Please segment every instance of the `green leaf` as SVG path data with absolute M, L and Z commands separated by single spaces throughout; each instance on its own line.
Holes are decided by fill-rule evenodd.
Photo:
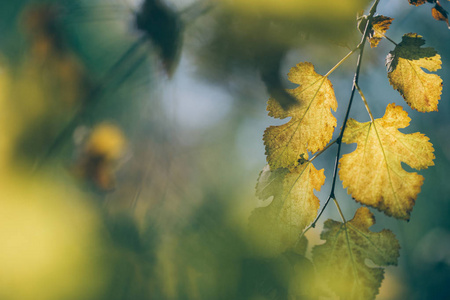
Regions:
M 394 89 L 398 90 L 408 104 L 414 109 L 421 112 L 438 111 L 437 106 L 441 96 L 442 88 L 442 80 L 438 75 L 425 73 L 422 67 L 429 71 L 434 72 L 441 68 L 441 60 L 435 49 L 429 47 L 421 48 L 421 46 L 425 44 L 425 40 L 420 35 L 413 33 L 408 33 L 403 36 L 401 43 L 396 46 L 394 50 L 389 53 L 386 59 L 386 63 L 388 70 L 388 75 L 389 81 Z
M 375 299 L 384 276 L 384 269 L 380 267 L 369 267 L 365 261 L 370 260 L 376 265 L 381 266 L 396 265 L 399 255 L 400 246 L 394 234 L 390 231 L 385 229 L 380 232 L 373 232 L 368 229 L 375 223 L 375 218 L 368 208 L 362 207 L 356 211 L 354 218 L 346 223 L 342 223 L 329 219 L 324 224 L 324 230 L 320 237 L 327 242 L 313 248 L 313 261 L 317 268 L 319 278 L 324 279 L 330 288 L 342 299 Z

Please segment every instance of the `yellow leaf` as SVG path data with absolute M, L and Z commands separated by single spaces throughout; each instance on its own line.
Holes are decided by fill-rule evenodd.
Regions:
M 360 207 L 356 212 L 354 218 L 346 223 L 339 222 L 329 219 L 324 224 L 324 230 L 320 236 L 327 243 L 314 247 L 313 252 L 313 261 L 317 267 L 319 278 L 323 278 L 331 289 L 342 299 L 375 299 L 384 276 L 384 269 L 380 267 L 370 267 L 366 265 L 366 260 L 371 260 L 375 265 L 380 266 L 396 265 L 399 255 L 399 244 L 394 234 L 390 231 L 385 229 L 380 232 L 373 232 L 368 229 L 375 223 L 375 218 L 368 208 Z
M 409 126 L 410 119 L 407 114 L 401 107 L 394 104 L 388 104 L 384 117 L 370 122 L 360 123 L 352 119 L 348 121 L 343 138 L 344 143 L 357 143 L 357 147 L 354 152 L 344 155 L 340 161 L 340 169 L 339 173 L 344 186 L 356 201 L 376 208 L 395 218 L 408 220 L 424 179 L 420 174 L 407 172 L 401 167 L 401 161 L 413 168 L 422 169 L 434 165 L 434 149 L 426 136 L 420 133 L 404 134 L 396 129 Z
M 307 62 L 303 62 L 298 64 L 290 70 L 288 77 L 290 81 L 300 85 L 297 89 L 287 90 L 298 102 L 287 109 L 283 109 L 276 99 L 269 99 L 267 109 L 271 117 L 283 119 L 291 116 L 291 120 L 285 124 L 280 126 L 271 126 L 267 128 L 264 134 L 264 141 L 266 149 L 267 160 L 272 170 L 279 168 L 292 168 L 296 166 L 302 154 L 307 158 L 307 151 L 315 152 L 323 149 L 332 137 L 333 132 L 336 125 L 336 120 L 329 109 L 337 110 L 337 103 L 332 85 L 328 78 L 316 73 L 312 64 Z
M 422 68 L 426 69 L 429 71 L 434 72 L 441 68 L 441 61 L 440 57 L 434 49 L 429 47 L 423 48 L 420 47 L 426 43 L 421 36 L 414 33 L 404 34 L 401 43 L 396 46 L 394 50 L 389 53 L 386 59 L 386 64 L 388 68 L 388 76 L 390 84 L 397 90 L 398 90 L 408 104 L 414 109 L 421 112 L 438 111 L 437 107 L 442 91 L 442 80 L 438 75 L 425 73 Z
M 377 47 L 377 46 L 381 40 L 384 36 L 385 33 L 389 28 L 393 20 L 393 18 L 388 17 L 380 15 L 374 17 L 372 23 L 372 30 L 370 35 L 368 39 L 369 39 L 370 44 L 371 48 Z
M 314 194 L 314 189 L 319 191 L 325 180 L 324 171 L 316 169 L 309 161 L 299 165 L 288 173 L 279 172 L 271 173 L 276 175 L 274 176 L 267 175 L 266 178 L 271 178 L 270 185 L 264 185 L 268 188 L 256 190 L 260 197 L 267 197 L 274 196 L 272 201 L 268 206 L 255 209 L 250 218 L 250 231 L 255 241 L 258 245 L 259 250 L 263 255 L 270 256 L 280 254 L 289 248 L 294 247 L 302 230 L 314 220 L 320 205 L 319 200 Z M 270 172 L 267 167 L 265 172 Z

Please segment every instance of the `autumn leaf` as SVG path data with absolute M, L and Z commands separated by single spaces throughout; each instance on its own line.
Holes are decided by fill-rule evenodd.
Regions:
M 396 46 L 394 50 L 389 53 L 386 59 L 386 64 L 388 68 L 388 75 L 389 81 L 394 89 L 398 90 L 408 104 L 414 109 L 421 112 L 438 111 L 437 106 L 440 99 L 442 88 L 442 80 L 438 75 L 425 73 L 422 67 L 429 71 L 434 72 L 441 68 L 441 61 L 440 57 L 434 49 L 429 47 L 421 48 L 421 46 L 425 44 L 425 40 L 420 35 L 413 33 L 408 33 L 403 36 L 401 43 Z
M 288 173 L 278 171 L 274 173 L 267 168 L 262 172 L 263 178 L 259 178 L 265 183 L 257 184 L 257 195 L 262 198 L 267 198 L 273 195 L 273 200 L 268 206 L 255 209 L 250 217 L 250 230 L 257 244 L 261 246 L 261 253 L 270 256 L 279 254 L 294 246 L 297 241 L 302 230 L 316 218 L 319 205 L 319 200 L 314 194 L 314 190 L 320 191 L 322 185 L 324 184 L 325 178 L 323 169 L 318 171 L 310 162 L 306 162 L 297 166 Z
M 381 266 L 396 265 L 399 255 L 399 244 L 393 233 L 389 230 L 385 229 L 379 232 L 373 232 L 368 229 L 375 223 L 375 218 L 368 208 L 360 207 L 356 212 L 354 218 L 346 223 L 338 222 L 330 219 L 324 222 L 324 230 L 321 235 L 321 239 L 326 240 L 325 244 L 314 247 L 313 252 L 313 261 L 317 268 L 319 277 L 324 279 L 332 290 L 342 299 L 375 299 L 384 276 L 384 269 L 380 267 L 369 267 L 365 261 L 370 259 L 376 266 Z
M 419 6 L 427 2 L 425 1 L 427 0 L 408 0 L 408 1 L 410 4 L 411 5 Z
M 402 161 L 414 169 L 422 169 L 434 165 L 434 149 L 426 136 L 420 133 L 404 134 L 398 131 L 398 128 L 404 128 L 409 125 L 410 119 L 405 111 L 401 107 L 394 104 L 388 104 L 384 117 L 370 122 L 360 123 L 353 119 L 349 119 L 343 137 L 343 143 L 358 143 L 355 151 L 342 157 L 340 161 L 340 169 L 339 174 L 344 186 L 356 201 L 376 208 L 395 218 L 408 220 L 424 179 L 421 175 L 405 171 L 401 165 Z
M 449 29 L 450 29 L 450 26 L 448 18 L 448 12 L 441 6 L 439 2 L 437 2 L 435 6 L 432 9 L 432 14 L 433 18 L 439 21 L 444 21 L 446 22 Z
M 368 38 L 370 43 L 371 48 L 377 47 L 377 46 L 381 40 L 384 36 L 385 33 L 389 28 L 393 20 L 393 18 L 388 17 L 380 15 L 374 17 L 372 23 L 372 30 L 370 33 Z
M 272 170 L 279 168 L 292 168 L 298 164 L 298 160 L 303 153 L 305 159 L 308 157 L 307 151 L 315 152 L 324 148 L 331 138 L 336 124 L 336 120 L 329 109 L 337 110 L 337 103 L 332 85 L 328 78 L 316 73 L 312 64 L 307 62 L 303 62 L 298 64 L 289 71 L 288 78 L 291 82 L 301 85 L 293 90 L 286 90 L 299 102 L 286 109 L 283 108 L 276 99 L 269 99 L 267 109 L 272 117 L 283 119 L 291 117 L 291 120 L 285 124 L 280 126 L 271 126 L 267 128 L 264 134 L 264 141 L 266 150 L 267 160 Z

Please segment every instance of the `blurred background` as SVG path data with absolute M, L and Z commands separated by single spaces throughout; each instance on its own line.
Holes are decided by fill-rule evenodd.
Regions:
M 333 299 L 331 295 L 316 294 L 312 264 L 301 255 L 289 252 L 272 258 L 264 254 L 264 233 L 258 236 L 248 233 L 248 219 L 254 208 L 268 205 L 254 196 L 254 189 L 259 173 L 266 164 L 262 137 L 265 127 L 286 122 L 268 117 L 265 108 L 270 94 L 287 103 L 291 100 L 283 89 L 296 87 L 285 79 L 289 69 L 299 62 L 308 61 L 314 64 L 318 73 L 324 74 L 359 42 L 360 36 L 356 27 L 356 12 L 371 5 L 368 0 L 330 1 L 218 0 L 214 1 L 190 0 L 82 0 L 36 1 L 17 0 L 0 2 L 0 210 L 0 300 L 123 299 Z M 366 48 L 360 81 L 375 117 L 382 117 L 387 104 L 394 102 L 404 107 L 413 121 L 404 133 L 420 131 L 429 137 L 435 148 L 435 166 L 421 172 L 425 180 L 409 222 L 398 221 L 375 211 L 377 223 L 371 230 L 391 229 L 401 242 L 399 267 L 388 267 L 377 299 L 448 299 L 450 291 L 450 187 L 448 183 L 450 164 L 449 74 L 450 33 L 445 24 L 431 18 L 431 5 L 410 6 L 407 0 L 381 1 L 377 12 L 395 18 L 387 35 L 399 43 L 404 33 L 415 32 L 424 36 L 428 46 L 435 48 L 442 57 L 443 68 L 437 72 L 443 78 L 444 86 L 438 112 L 424 114 L 412 111 L 388 82 L 383 59 L 395 47 L 384 39 L 376 49 Z M 340 128 L 350 94 L 356 59 L 355 55 L 330 76 L 339 105 L 336 115 Z M 318 196 L 323 203 L 329 194 L 336 148 L 332 147 L 315 161 L 316 169 L 324 168 L 327 179 Z M 308 232 L 307 258 L 313 245 L 324 243 L 319 236 L 323 221 L 329 218 L 340 220 L 336 209 L 331 205 L 326 210 L 317 228 Z M 351 219 L 358 206 L 338 183 L 336 195 L 347 219 Z M 356 97 L 351 116 L 360 121 L 370 120 L 361 101 Z M 351 152 L 356 145 L 348 145 L 343 152 Z

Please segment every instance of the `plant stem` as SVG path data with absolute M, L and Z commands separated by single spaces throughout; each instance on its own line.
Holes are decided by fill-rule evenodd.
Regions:
M 384 33 L 377 30 L 375 30 L 377 33 L 381 35 L 390 42 L 396 46 L 398 46 L 398 44 L 393 40 L 386 35 Z
M 375 1 L 370 11 L 369 20 L 366 25 L 361 41 L 357 48 L 361 49 L 360 50 L 358 57 L 356 69 L 353 82 L 352 87 L 351 93 L 347 109 L 343 123 L 342 128 L 337 141 L 338 145 L 333 175 L 332 184 L 330 195 L 331 198 L 335 198 L 335 189 L 339 162 L 342 142 L 342 138 L 344 134 L 352 104 L 353 102 L 354 96 L 358 82 L 360 73 L 361 65 L 365 44 L 366 39 L 369 33 L 368 29 L 371 22 L 376 11 L 376 8 L 380 0 L 375 0 Z
M 315 155 L 310 159 L 309 158 L 309 162 L 311 162 L 316 158 L 319 156 L 324 152 L 330 147 L 337 142 L 337 139 L 336 139 L 331 142 L 324 148 Z
M 335 202 L 336 208 L 337 208 L 341 218 L 344 224 L 345 223 L 347 222 L 338 203 L 337 200 L 338 199 L 333 198 L 334 204 Z
M 358 85 L 358 84 L 355 85 L 365 105 L 367 111 L 370 116 L 371 120 L 372 123 L 374 120 L 374 118 L 366 100 L 365 97 L 360 88 Z
M 92 108 L 98 101 L 99 97 L 118 72 L 121 67 L 127 63 L 134 53 L 135 54 L 142 44 L 146 41 L 146 37 L 144 36 L 133 43 L 109 69 L 101 82 L 89 93 L 84 102 L 88 103 Z M 38 170 L 64 142 L 73 131 L 86 112 L 86 109 L 80 106 L 77 111 L 77 112 L 67 124 L 64 127 L 55 138 L 40 161 L 35 164 L 33 171 Z M 132 68 L 127 71 L 125 77 L 128 77 L 136 68 L 137 64 L 133 64 Z M 118 86 L 124 81 L 123 77 L 117 85 Z M 137 61 L 142 64 L 142 57 Z
M 352 50 L 343 58 L 331 69 L 323 76 L 326 77 L 327 77 L 334 71 L 344 62 L 354 53 L 358 50 L 358 47 L 357 47 Z
M 364 52 L 365 42 L 369 33 L 369 29 L 378 4 L 380 0 L 375 0 L 371 8 L 363 35 L 360 42 L 356 48 L 359 49 L 359 53 L 357 61 L 356 69 L 353 81 L 351 93 L 345 116 L 341 130 L 339 135 L 336 141 L 338 145 L 334 167 L 331 190 L 328 198 L 315 219 L 300 235 L 299 238 L 300 240 L 308 230 L 315 227 L 317 222 L 323 213 L 331 199 L 335 199 L 335 189 L 337 177 L 337 173 L 339 164 L 342 140 L 348 119 L 354 96 L 358 83 L 360 73 L 362 57 Z M 337 205 L 339 212 L 340 210 L 341 217 L 345 220 L 339 206 Z

